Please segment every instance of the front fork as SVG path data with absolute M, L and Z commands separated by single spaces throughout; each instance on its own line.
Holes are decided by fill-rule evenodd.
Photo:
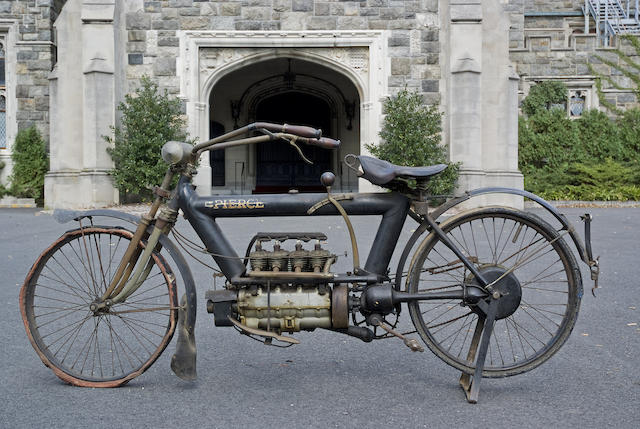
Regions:
M 142 217 L 111 282 L 101 297 L 92 303 L 90 307 L 94 312 L 109 308 L 113 305 L 124 301 L 139 288 L 141 284 L 145 281 L 153 266 L 152 253 L 160 250 L 159 240 L 162 234 L 167 234 L 176 222 L 177 216 L 177 205 L 174 196 L 168 205 L 160 209 L 163 199 L 170 196 L 169 186 L 174 175 L 173 171 L 168 170 L 160 187 L 154 190 L 156 197 L 148 213 Z M 160 211 L 151 234 L 146 231 L 158 212 Z M 142 240 L 146 240 L 146 246 L 144 250 L 138 245 Z

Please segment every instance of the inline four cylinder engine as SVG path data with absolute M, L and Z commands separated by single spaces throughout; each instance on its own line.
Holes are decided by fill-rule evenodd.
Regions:
M 282 234 L 261 233 L 254 237 L 255 247 L 249 254 L 251 271 L 246 276 L 256 279 L 255 284 L 245 285 L 227 285 L 227 290 L 219 291 L 210 291 L 206 294 L 208 311 L 214 313 L 215 324 L 219 326 L 230 326 L 229 316 L 237 320 L 246 327 L 278 332 L 294 332 L 332 327 L 332 289 L 327 281 L 317 280 L 330 273 L 330 269 L 337 257 L 323 247 L 322 242 L 326 240 L 326 235 L 319 233 L 292 233 Z M 286 241 L 296 240 L 294 247 L 286 246 Z

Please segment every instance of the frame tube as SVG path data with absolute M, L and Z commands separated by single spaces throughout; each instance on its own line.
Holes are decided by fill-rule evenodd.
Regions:
M 244 264 L 215 222 L 216 218 L 284 216 L 308 216 L 307 211 L 319 202 L 326 199 L 326 194 L 304 194 L 225 196 L 200 197 L 195 194 L 194 187 L 189 183 L 188 178 L 182 177 L 178 186 L 178 202 L 185 215 L 209 251 L 227 257 L 213 256 L 226 277 L 231 280 L 242 275 L 245 270 Z M 409 198 L 395 193 L 379 193 L 377 194 L 350 194 L 351 199 L 341 201 L 341 205 L 348 215 L 383 215 L 363 271 L 386 278 L 386 271 L 409 210 Z M 324 205 L 312 213 L 312 215 L 340 215 L 334 205 Z

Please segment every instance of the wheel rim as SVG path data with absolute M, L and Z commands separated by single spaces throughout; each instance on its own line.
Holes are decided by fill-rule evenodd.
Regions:
M 447 235 L 481 271 L 497 278 L 504 274 L 501 288 L 507 292 L 521 296 L 507 296 L 503 305 L 499 307 L 500 316 L 495 323 L 485 364 L 484 376 L 501 376 L 517 374 L 536 367 L 550 357 L 566 340 L 575 322 L 578 306 L 576 279 L 573 269 L 575 263 L 566 245 L 552 228 L 538 219 L 511 211 L 497 209 L 490 212 L 484 211 L 452 219 L 441 226 Z M 409 306 L 410 312 L 419 333 L 427 345 L 444 361 L 457 368 L 469 373 L 475 368 L 468 352 L 481 312 L 454 300 L 413 302 Z M 410 276 L 410 292 L 460 290 L 462 282 L 475 283 L 473 276 L 452 252 L 440 241 L 428 238 Z
M 123 303 L 115 304 L 106 312 L 92 312 L 89 305 L 104 293 L 133 234 L 125 230 L 94 227 L 72 231 L 64 235 L 42 255 L 28 276 L 21 292 L 21 306 L 27 332 L 34 347 L 45 364 L 53 369 L 60 378 L 73 384 L 90 386 L 119 385 L 144 372 L 157 358 L 169 342 L 175 328 L 177 311 L 174 276 L 159 254 L 154 253 L 152 257 L 154 264 L 145 282 Z

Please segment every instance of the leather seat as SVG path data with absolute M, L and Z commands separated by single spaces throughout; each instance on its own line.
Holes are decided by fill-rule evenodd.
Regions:
M 382 186 L 390 182 L 397 177 L 410 178 L 416 179 L 423 178 L 428 178 L 438 174 L 447 168 L 447 164 L 439 164 L 430 166 L 418 167 L 413 167 L 399 166 L 383 160 L 367 156 L 358 156 L 361 168 L 363 172 L 362 177 L 376 185 Z

